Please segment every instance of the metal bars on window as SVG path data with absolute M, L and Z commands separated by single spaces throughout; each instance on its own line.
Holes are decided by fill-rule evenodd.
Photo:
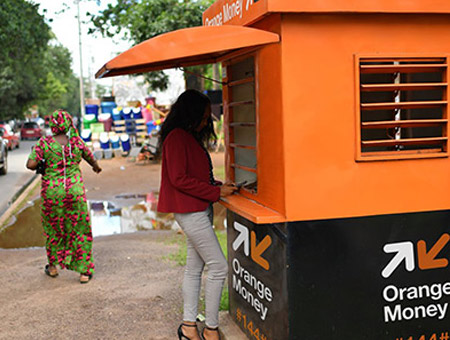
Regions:
M 434 157 L 447 156 L 448 146 L 448 100 L 447 96 L 448 90 L 448 60 L 445 56 L 441 58 L 360 58 L 358 63 L 359 77 L 359 89 L 360 137 L 358 155 L 359 160 Z

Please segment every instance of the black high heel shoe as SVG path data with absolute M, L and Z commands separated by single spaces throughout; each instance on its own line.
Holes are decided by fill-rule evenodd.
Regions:
M 185 336 L 182 330 L 182 326 L 189 327 L 197 327 L 197 325 L 195 324 L 189 324 L 181 323 L 178 329 L 178 336 L 179 340 L 185 339 L 189 340 L 191 339 L 186 336 Z
M 205 328 L 207 329 L 213 331 L 217 331 L 219 336 L 219 340 L 221 339 L 218 327 L 214 328 L 211 328 L 207 326 L 204 327 L 201 333 L 200 336 L 202 340 L 206 340 L 204 336 L 204 333 Z

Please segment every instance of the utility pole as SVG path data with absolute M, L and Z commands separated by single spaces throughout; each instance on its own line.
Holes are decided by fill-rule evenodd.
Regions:
M 75 0 L 75 1 L 77 5 L 78 17 L 78 21 L 79 43 L 79 47 L 80 69 L 80 75 L 79 79 L 80 83 L 80 105 L 81 123 L 83 127 L 83 125 L 85 113 L 84 96 L 84 85 L 83 76 L 82 55 L 82 34 L 81 29 L 80 8 L 80 1 L 82 0 Z

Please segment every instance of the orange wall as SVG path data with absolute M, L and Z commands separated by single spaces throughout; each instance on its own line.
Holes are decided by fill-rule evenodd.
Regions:
M 281 44 L 271 44 L 259 50 L 257 57 L 257 72 L 258 76 L 256 94 L 259 109 L 258 124 L 258 188 L 257 201 L 268 207 L 274 209 L 283 215 L 285 211 L 285 204 L 284 200 L 285 194 L 283 139 L 282 128 L 282 117 L 281 113 L 282 101 L 281 70 Z M 274 15 L 261 21 L 256 25 L 251 27 L 263 29 L 280 34 L 280 15 Z
M 282 94 L 285 168 L 286 217 L 289 221 L 331 218 L 450 209 L 450 162 L 449 158 L 393 161 L 355 162 L 356 134 L 356 117 L 355 100 L 356 92 L 354 54 L 401 56 L 407 54 L 435 54 L 450 55 L 450 21 L 448 16 L 430 15 L 356 15 L 285 14 L 282 18 L 282 72 L 283 90 Z

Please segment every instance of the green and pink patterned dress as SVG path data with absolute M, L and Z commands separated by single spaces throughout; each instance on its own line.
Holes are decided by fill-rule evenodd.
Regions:
M 51 135 L 40 139 L 30 155 L 30 159 L 37 161 L 45 160 L 45 173 L 42 177 L 41 201 L 42 205 L 41 212 L 42 222 L 46 239 L 46 248 L 49 265 L 55 265 L 59 264 L 62 269 L 66 268 L 84 274 L 94 274 L 94 265 L 92 255 L 92 236 L 90 219 L 82 176 L 79 164 L 82 159 L 93 159 L 93 155 L 79 136 L 75 134 L 69 138 L 69 142 L 66 146 L 62 146 Z

